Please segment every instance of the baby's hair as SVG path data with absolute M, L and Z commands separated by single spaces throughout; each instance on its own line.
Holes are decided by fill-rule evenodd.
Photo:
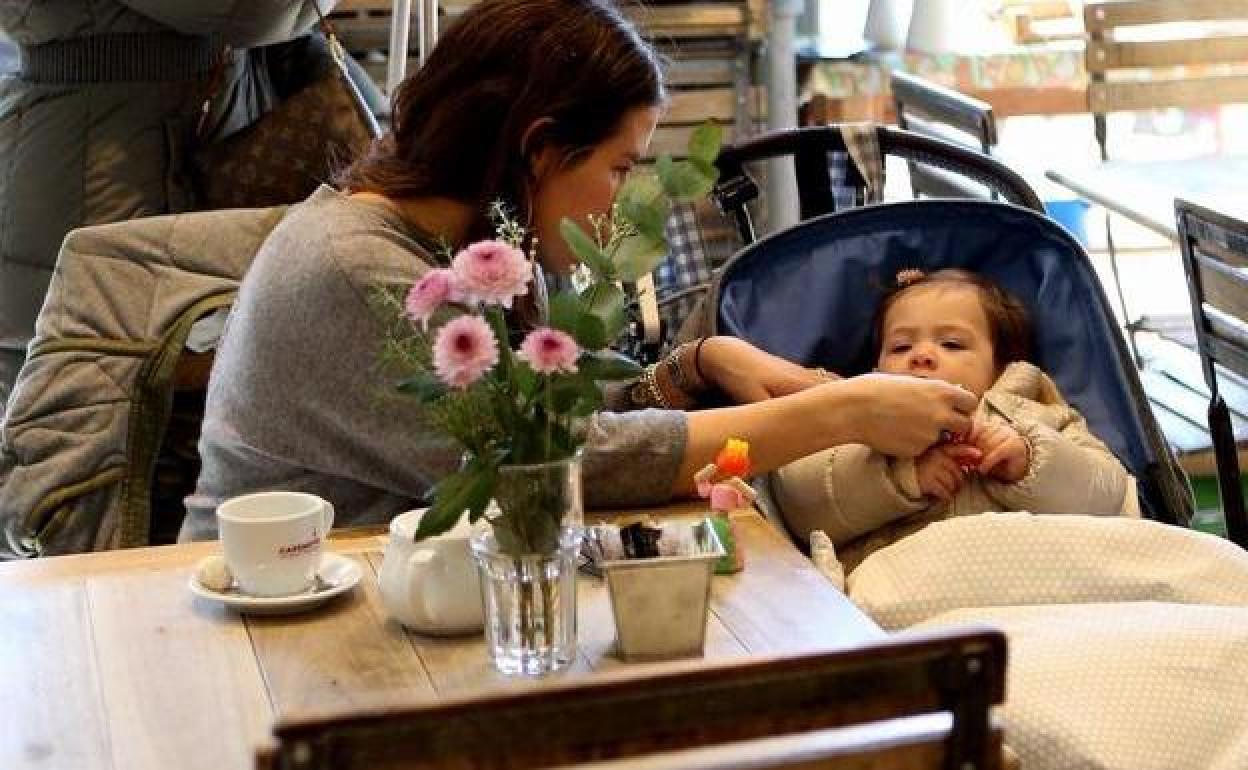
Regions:
M 982 275 L 962 269 L 948 268 L 926 273 L 919 269 L 909 268 L 897 272 L 895 285 L 887 291 L 877 309 L 874 324 L 874 338 L 877 351 L 883 343 L 883 324 L 889 310 L 899 297 L 915 287 L 928 286 L 958 286 L 977 290 L 992 336 L 995 368 L 999 371 L 1011 362 L 1030 360 L 1032 330 L 1027 310 L 1019 299 L 998 284 Z

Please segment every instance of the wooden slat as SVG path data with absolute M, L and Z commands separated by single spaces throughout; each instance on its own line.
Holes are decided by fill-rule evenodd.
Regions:
M 1175 40 L 1127 42 L 1101 41 L 1093 40 L 1088 43 L 1085 53 L 1085 64 L 1089 73 L 1101 73 L 1111 70 L 1127 68 L 1173 67 L 1200 64 L 1248 62 L 1248 36 L 1222 36 Z
M 684 126 L 668 126 L 660 125 L 654 133 L 649 150 L 650 157 L 657 157 L 665 153 L 677 157 L 683 157 L 687 151 L 689 138 L 696 125 Z M 734 141 L 735 131 L 732 123 L 719 123 L 723 129 L 723 142 L 728 143 Z
M 699 124 L 707 120 L 730 122 L 736 113 L 736 95 L 732 88 L 713 88 L 709 89 L 675 90 L 670 93 L 669 102 L 661 119 L 664 125 L 679 124 Z
M 273 714 L 245 627 L 238 616 L 212 602 L 192 597 L 187 587 L 188 569 L 145 573 L 141 572 L 88 579 L 87 586 L 102 690 L 108 721 L 114 767 L 129 770 L 246 768 L 252 764 L 255 747 L 267 737 Z
M 1204 302 L 1218 309 L 1221 313 L 1248 324 L 1248 275 L 1240 268 L 1235 268 L 1214 260 L 1202 253 L 1196 251 L 1193 255 L 1193 266 L 1197 273 L 1201 288 Z M 1242 341 L 1244 330 L 1240 329 L 1234 336 Z
M 862 613 L 821 575 L 811 568 L 809 560 L 760 516 L 735 518 L 747 545 L 745 570 L 734 575 L 718 577 L 712 584 L 712 610 L 734 636 L 752 651 L 776 654 L 854 646 L 884 638 L 884 634 L 869 621 L 852 625 L 833 619 Z M 782 596 L 800 595 L 806 598 L 801 602 L 785 602 Z
M 1248 75 L 1236 75 L 1149 81 L 1115 82 L 1091 82 L 1088 87 L 1088 110 L 1097 113 L 1151 109 L 1161 107 L 1190 107 L 1242 102 L 1248 102 Z
M 1244 3 L 1238 0 L 1128 0 L 1115 2 L 1085 2 L 1084 7 L 1084 22 L 1086 31 L 1090 34 L 1097 34 L 1116 27 L 1188 21 L 1222 21 L 1248 18 Z
M 355 590 L 312 613 L 285 617 L 248 617 L 246 621 L 254 649 L 270 693 L 270 697 L 279 718 L 300 715 L 340 712 L 356 707 L 410 703 L 414 699 L 434 696 L 433 686 L 418 656 L 398 624 L 388 621 L 371 561 L 363 556 L 354 557 L 366 573 Z
M 4 617 L 0 624 L 0 711 L 0 768 L 30 767 L 63 770 L 106 770 L 113 767 L 84 587 L 80 580 L 35 587 L 12 580 L 0 582 L 0 603 Z

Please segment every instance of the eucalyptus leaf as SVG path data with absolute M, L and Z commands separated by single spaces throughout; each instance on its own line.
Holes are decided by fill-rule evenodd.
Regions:
M 577 364 L 579 372 L 596 381 L 626 380 L 638 378 L 642 373 L 643 369 L 636 361 L 622 354 L 612 350 L 604 350 L 584 353 L 578 358 Z
M 662 186 L 669 197 L 676 201 L 691 201 L 704 197 L 709 194 L 713 187 L 714 180 L 709 177 L 688 161 L 673 162 L 670 157 L 664 156 L 659 159 L 656 166 Z
M 721 150 L 723 130 L 716 122 L 707 121 L 695 129 L 692 133 L 689 141 L 688 148 L 690 158 L 700 160 L 708 164 L 713 164 Z
M 417 541 L 445 532 L 452 528 L 466 511 L 474 521 L 483 513 L 491 498 L 497 476 L 496 467 L 476 457 L 463 468 L 443 478 L 433 489 L 433 503 L 427 512 L 422 516 L 415 535 Z
M 620 211 L 626 219 L 634 224 L 640 233 L 656 240 L 662 240 L 665 235 L 665 222 L 670 206 L 666 198 L 648 203 L 640 203 L 633 201 L 620 201 Z
M 614 283 L 601 283 L 589 287 L 580 294 L 581 300 L 591 314 L 602 321 L 605 340 L 602 345 L 584 346 L 594 350 L 604 347 L 622 332 L 627 321 L 626 303 L 627 299 L 622 289 Z
M 664 239 L 653 239 L 643 235 L 638 235 L 624 240 L 620 245 L 615 255 L 616 266 L 622 281 L 634 282 L 653 271 L 668 254 L 667 245 Z
M 561 291 L 553 296 L 550 301 L 549 312 L 549 322 L 551 327 L 564 331 L 575 336 L 577 325 L 582 315 L 588 312 L 580 296 L 573 291 Z
M 634 173 L 627 178 L 617 194 L 616 201 L 622 204 L 649 205 L 660 199 L 662 195 L 662 188 L 657 177 L 652 173 Z
M 560 221 L 560 232 L 565 241 L 575 254 L 591 271 L 599 280 L 614 281 L 615 277 L 611 261 L 591 236 L 584 231 L 576 222 L 569 218 L 565 217 Z

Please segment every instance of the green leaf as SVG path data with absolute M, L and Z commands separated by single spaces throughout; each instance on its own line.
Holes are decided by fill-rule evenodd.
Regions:
M 713 164 L 717 157 L 722 145 L 722 128 L 716 123 L 709 121 L 696 128 L 692 133 L 688 145 L 689 158 L 700 160 L 708 164 Z
M 448 387 L 438 379 L 433 373 L 421 372 L 400 382 L 396 388 L 401 392 L 407 394 L 415 395 L 421 402 L 426 403 L 440 399 L 448 393 Z
M 622 289 L 614 283 L 599 283 L 590 286 L 581 293 L 580 298 L 589 313 L 601 320 L 603 326 L 604 342 L 599 345 L 581 345 L 593 350 L 604 347 L 621 333 L 628 320 L 626 309 L 627 299 Z
M 700 158 L 690 158 L 688 161 L 690 165 L 707 179 L 713 188 L 714 184 L 718 179 L 720 174 L 718 167 Z
M 562 236 L 575 255 L 601 280 L 611 281 L 615 279 L 611 261 L 594 240 L 572 219 L 565 217 L 560 221 L 560 231 Z
M 713 180 L 688 161 L 675 162 L 668 156 L 661 156 L 658 160 L 656 166 L 663 189 L 675 201 L 689 201 L 699 199 L 709 194 L 713 187 Z
M 670 210 L 670 203 L 665 197 L 647 204 L 630 201 L 620 201 L 620 211 L 626 220 L 634 224 L 639 232 L 655 240 L 662 240 L 665 236 L 665 226 L 667 217 Z M 618 257 L 616 263 L 618 268 Z
M 421 518 L 415 537 L 417 541 L 448 531 L 457 523 L 466 510 L 474 520 L 483 513 L 491 498 L 497 476 L 497 468 L 489 463 L 474 457 L 463 469 L 445 477 L 433 487 L 433 504 Z
M 608 335 L 606 325 L 602 319 L 590 313 L 583 313 L 577 320 L 576 326 L 570 332 L 582 349 L 597 350 L 604 348 L 612 340 Z
M 551 407 L 556 413 L 565 414 L 569 412 L 574 404 L 581 398 L 583 379 L 579 374 L 561 375 L 553 377 L 550 388 L 550 401 Z
M 602 351 L 582 353 L 577 362 L 578 372 L 595 381 L 623 380 L 634 379 L 640 376 L 643 370 L 641 366 L 631 358 L 612 350 L 602 350 Z
M 653 239 L 643 235 L 638 235 L 622 241 L 616 252 L 615 258 L 617 268 L 622 281 L 635 282 L 640 278 L 652 272 L 667 255 L 668 249 L 665 239 Z
M 521 396 L 527 399 L 532 397 L 536 391 L 539 382 L 537 374 L 527 362 L 523 361 L 517 361 L 514 366 L 513 371 L 514 381 Z
M 617 194 L 616 201 L 622 204 L 627 203 L 638 205 L 648 205 L 653 203 L 661 197 L 662 189 L 658 179 L 653 173 L 633 173 L 626 179 Z
M 583 303 L 579 296 L 573 291 L 561 291 L 554 295 L 549 301 L 549 323 L 551 327 L 574 334 L 580 318 L 586 311 Z

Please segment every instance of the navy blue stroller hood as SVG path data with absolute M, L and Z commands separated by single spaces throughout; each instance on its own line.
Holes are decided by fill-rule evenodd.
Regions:
M 1186 479 L 1161 435 L 1096 274 L 1080 244 L 1060 226 L 1038 213 L 1002 202 L 958 200 L 919 200 L 849 209 L 815 218 L 747 246 L 727 264 L 712 290 L 716 333 L 736 335 L 787 359 L 849 375 L 870 371 L 876 362 L 871 329 L 879 299 L 900 270 L 957 267 L 984 274 L 1010 290 L 1027 305 L 1034 328 L 1033 361 L 1053 377 L 1066 398 L 1085 416 L 1091 430 L 1103 440 L 1140 482 L 1140 504 L 1146 515 L 1157 520 L 1186 524 L 1191 518 L 1192 499 Z

